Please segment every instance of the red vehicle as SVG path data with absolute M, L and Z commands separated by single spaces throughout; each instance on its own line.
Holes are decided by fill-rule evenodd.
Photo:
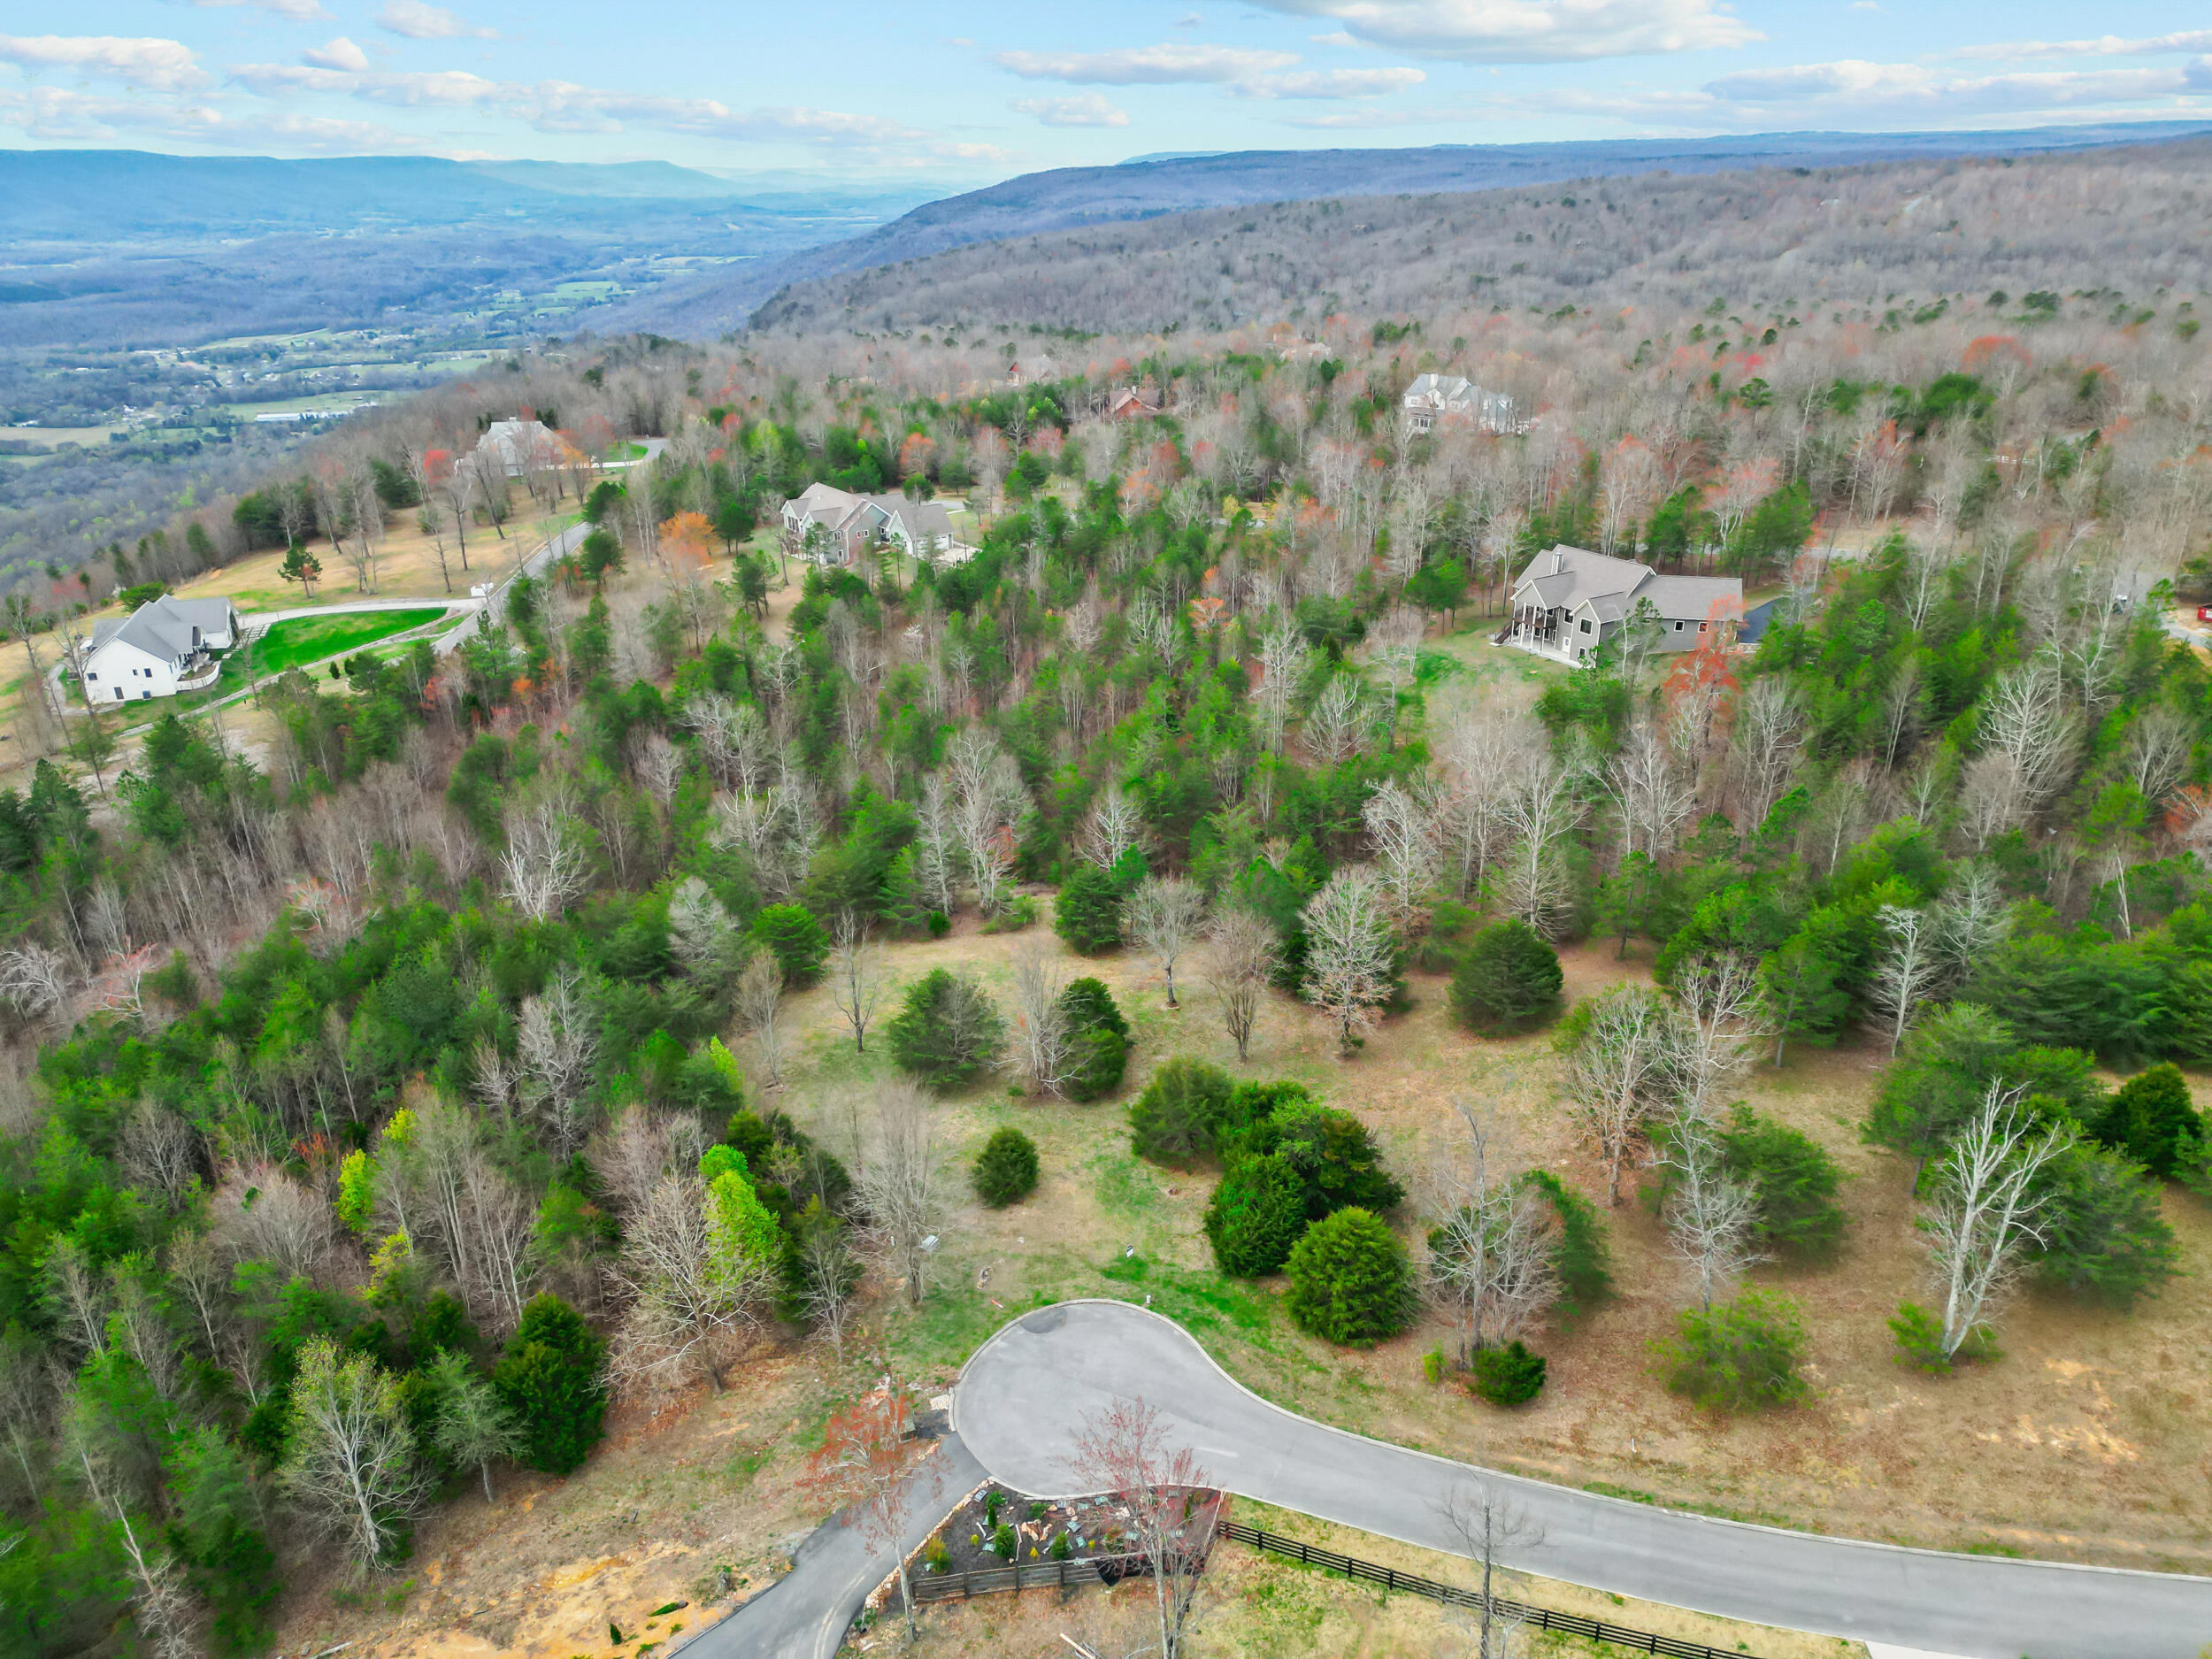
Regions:
M 2212 622 L 2212 603 L 2201 603 L 2197 607 L 2196 618 L 2200 622 Z

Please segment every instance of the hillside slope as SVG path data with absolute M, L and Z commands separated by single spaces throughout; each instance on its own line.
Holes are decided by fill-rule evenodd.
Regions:
M 989 321 L 1104 332 L 1245 326 L 1350 311 L 1365 314 L 1669 302 L 1699 308 L 1718 295 L 1739 309 L 1750 304 L 1886 306 L 1900 296 L 2049 289 L 2118 298 L 2170 288 L 2184 297 L 2212 287 L 2212 139 L 2199 137 L 2128 149 L 2023 158 L 1919 160 L 1840 169 L 1764 168 L 1721 175 L 1578 180 L 1566 190 L 1361 197 L 1221 209 L 954 250 L 921 261 L 792 285 L 757 311 L 757 329 L 894 328 Z
M 1082 227 L 1140 220 L 1209 209 L 1344 196 L 1468 193 L 1588 178 L 1740 171 L 1748 166 L 1820 167 L 1905 157 L 2027 154 L 2163 138 L 2204 130 L 2201 124 L 2164 123 L 2007 132 L 1890 134 L 1809 133 L 1709 138 L 1367 150 L 1251 151 L 1133 161 L 1118 166 L 1062 169 L 1030 174 L 921 206 L 860 236 L 806 250 L 741 271 L 718 271 L 668 285 L 602 319 L 603 327 L 641 327 L 694 339 L 742 326 L 757 306 L 786 286 L 899 264 L 959 247 Z

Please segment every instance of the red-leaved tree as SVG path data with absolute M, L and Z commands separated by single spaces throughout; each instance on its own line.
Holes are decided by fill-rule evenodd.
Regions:
M 802 1479 L 802 1489 L 821 1507 L 840 1510 L 842 1524 L 858 1526 L 871 1548 L 896 1550 L 901 1598 L 910 1642 L 917 1635 L 904 1537 L 914 1517 L 941 1504 L 941 1471 L 917 1466 L 904 1432 L 912 1411 L 913 1396 L 904 1386 L 887 1379 L 879 1387 L 830 1419 L 820 1449 L 812 1456 Z
M 1222 1517 L 1224 1501 L 1190 1448 L 1175 1443 L 1155 1408 L 1142 1401 L 1117 1398 L 1110 1406 L 1086 1416 L 1070 1465 L 1077 1479 L 1088 1490 L 1107 1492 L 1127 1516 L 1124 1546 L 1151 1578 L 1160 1633 L 1157 1651 L 1163 1659 L 1182 1655 L 1203 1568 Z

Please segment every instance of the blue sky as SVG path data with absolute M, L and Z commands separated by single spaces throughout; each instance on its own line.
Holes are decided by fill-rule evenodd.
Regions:
M 2017 0 L 1109 0 L 1106 4 L 665 0 L 653 6 L 506 0 L 102 0 L 96 35 L 59 32 L 78 10 L 0 4 L 0 145 L 299 156 L 383 153 L 600 161 L 655 159 L 732 172 L 797 170 L 829 180 L 984 180 L 1046 166 L 1108 163 L 1158 151 L 1479 142 L 1813 129 L 1893 130 L 2212 117 L 2212 16 L 2204 6 L 2109 0 L 2094 7 Z

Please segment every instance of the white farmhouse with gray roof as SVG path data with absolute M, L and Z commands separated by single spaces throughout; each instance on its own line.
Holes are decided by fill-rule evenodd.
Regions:
M 1710 638 L 1712 627 L 1739 624 L 1743 615 L 1741 582 L 1739 578 L 1663 575 L 1640 563 L 1562 545 L 1536 555 L 1514 584 L 1509 618 L 1495 641 L 1573 664 L 1580 662 L 1606 640 L 1620 637 L 1631 619 L 1648 605 L 1648 621 L 1657 628 L 1654 649 L 1664 652 L 1692 650 Z
M 164 595 L 138 608 L 127 618 L 104 618 L 96 623 L 84 666 L 85 688 L 90 702 L 109 703 L 145 700 L 196 687 L 204 675 L 211 678 L 215 661 L 208 653 L 230 649 L 239 640 L 240 624 L 236 611 L 227 598 L 181 599 Z

